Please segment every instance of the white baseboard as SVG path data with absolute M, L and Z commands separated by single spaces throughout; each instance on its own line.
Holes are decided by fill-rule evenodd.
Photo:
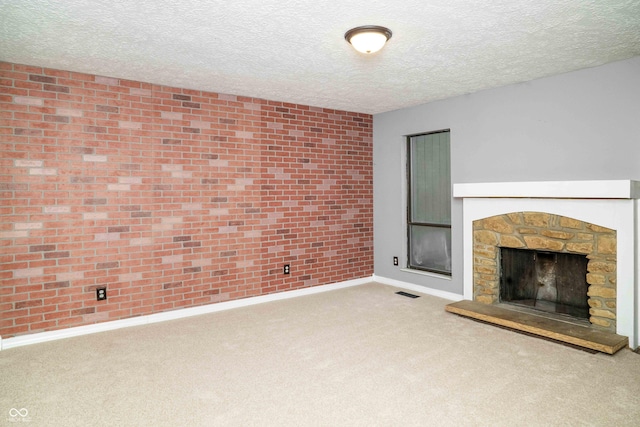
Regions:
M 453 301 L 460 301 L 464 299 L 462 295 L 444 291 L 434 289 L 410 283 L 375 275 L 373 277 L 374 281 L 379 283 L 397 287 L 402 288 L 416 292 L 441 298 Z
M 365 284 L 373 281 L 372 277 L 364 278 L 294 290 L 236 300 L 222 302 L 136 317 L 87 325 L 8 338 L 3 339 L 0 336 L 0 350 L 5 350 L 11 348 L 96 333 L 123 328 L 148 324 L 177 319 L 243 307 L 274 301 L 281 300 Z

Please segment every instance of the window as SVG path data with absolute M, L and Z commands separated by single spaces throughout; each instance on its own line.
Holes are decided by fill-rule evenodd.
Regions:
M 409 268 L 451 275 L 451 188 L 450 165 L 450 134 L 448 130 L 431 133 L 408 136 L 408 159 L 407 166 L 408 178 L 408 252 Z

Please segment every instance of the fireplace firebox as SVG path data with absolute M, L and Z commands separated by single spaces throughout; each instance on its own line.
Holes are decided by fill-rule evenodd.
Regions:
M 500 302 L 522 306 L 549 313 L 554 313 L 580 319 L 589 319 L 589 314 L 587 272 L 588 260 L 586 256 L 578 254 L 508 248 L 502 247 L 500 251 Z

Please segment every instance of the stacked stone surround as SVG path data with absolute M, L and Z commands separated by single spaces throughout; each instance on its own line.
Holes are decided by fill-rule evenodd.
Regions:
M 473 221 L 474 300 L 481 303 L 492 304 L 499 302 L 499 284 L 500 280 L 499 261 L 501 247 L 548 251 L 563 253 L 584 254 L 589 259 L 587 268 L 588 302 L 590 309 L 590 321 L 593 326 L 613 332 L 616 332 L 616 283 L 617 231 L 571 218 L 552 214 L 536 212 L 514 212 Z

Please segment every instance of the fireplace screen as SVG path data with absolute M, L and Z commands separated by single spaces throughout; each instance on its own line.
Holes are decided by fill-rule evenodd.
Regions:
M 589 314 L 588 295 L 587 297 L 588 286 L 586 279 L 588 259 L 583 255 L 505 248 L 501 248 L 500 298 L 502 302 L 521 305 L 547 312 L 558 313 L 580 318 L 588 318 Z

